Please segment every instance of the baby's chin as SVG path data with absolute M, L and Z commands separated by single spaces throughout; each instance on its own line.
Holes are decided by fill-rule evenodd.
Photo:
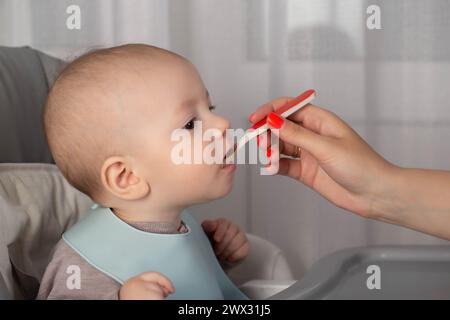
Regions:
M 232 190 L 232 183 L 226 185 L 216 186 L 214 187 L 209 190 L 205 202 L 216 200 L 224 197 L 228 195 Z
M 228 184 L 224 184 L 220 187 L 218 188 L 217 193 L 214 199 L 218 199 L 222 198 L 226 196 L 232 191 L 233 186 L 232 179 Z
M 228 195 L 232 191 L 233 185 L 233 172 L 225 177 L 219 177 L 214 181 L 205 189 L 203 194 L 198 197 L 202 199 L 199 202 L 204 203 L 219 199 L 224 197 Z

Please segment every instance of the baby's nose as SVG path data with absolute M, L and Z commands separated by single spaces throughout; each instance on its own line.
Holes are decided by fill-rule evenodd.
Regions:
M 220 117 L 220 122 L 218 128 L 223 131 L 224 136 L 226 132 L 226 129 L 228 129 L 231 127 L 230 123 L 226 118 Z

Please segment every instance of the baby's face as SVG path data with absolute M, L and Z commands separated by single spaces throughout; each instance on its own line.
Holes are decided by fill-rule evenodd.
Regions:
M 211 107 L 211 102 L 208 92 L 194 67 L 186 61 L 178 61 L 170 63 L 164 63 L 160 66 L 140 70 L 141 79 L 130 79 L 129 97 L 121 99 L 138 107 L 124 115 L 130 134 L 127 149 L 135 164 L 137 175 L 146 179 L 150 187 L 150 196 L 168 206 L 178 205 L 185 206 L 208 201 L 224 196 L 231 191 L 235 166 L 231 165 L 224 166 L 223 163 L 206 164 L 203 160 L 201 164 L 193 163 L 194 151 L 202 154 L 206 147 L 211 145 L 211 141 L 196 141 L 198 150 L 195 151 L 194 134 L 195 127 L 201 120 L 202 133 L 209 129 L 217 129 L 221 136 L 215 139 L 222 139 L 223 149 L 215 151 L 223 155 L 228 147 L 225 141 L 225 130 L 229 128 L 229 122 L 215 113 Z M 175 131 L 183 133 L 189 140 L 192 163 L 177 164 L 173 157 L 175 147 L 180 145 L 180 140 L 174 140 L 172 136 Z

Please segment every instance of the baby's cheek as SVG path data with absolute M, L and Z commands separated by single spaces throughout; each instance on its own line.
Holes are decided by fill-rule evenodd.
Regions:
M 207 165 L 203 164 L 195 164 L 191 165 L 187 165 L 185 169 L 185 174 L 186 180 L 190 182 L 192 186 L 196 186 L 198 190 L 211 187 L 211 183 L 213 182 L 214 176 L 214 172 L 212 166 Z
M 209 169 L 203 165 L 195 164 L 182 164 L 178 165 L 174 164 L 171 169 L 166 172 L 171 175 L 173 179 L 172 182 L 175 184 L 179 184 L 183 186 L 186 192 L 192 191 L 196 191 L 204 187 L 210 177 L 211 174 Z
M 192 165 L 187 166 L 185 174 L 183 178 L 185 185 L 190 190 L 186 190 L 190 195 L 194 201 L 198 202 L 209 201 L 217 198 L 218 191 L 223 183 L 217 174 L 218 170 L 217 166 L 214 166 L 202 164 Z

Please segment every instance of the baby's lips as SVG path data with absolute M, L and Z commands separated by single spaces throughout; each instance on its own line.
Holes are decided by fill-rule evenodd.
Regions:
M 228 164 L 230 164 L 234 163 L 234 159 L 235 153 L 237 146 L 237 144 L 234 144 L 234 146 L 228 150 L 225 154 L 224 159 L 223 157 L 223 162 L 222 167 L 224 167 Z
M 228 135 L 224 140 L 224 155 L 223 160 L 225 161 L 228 157 L 232 155 L 232 154 L 236 149 L 236 144 L 234 141 L 234 136 L 232 140 Z

